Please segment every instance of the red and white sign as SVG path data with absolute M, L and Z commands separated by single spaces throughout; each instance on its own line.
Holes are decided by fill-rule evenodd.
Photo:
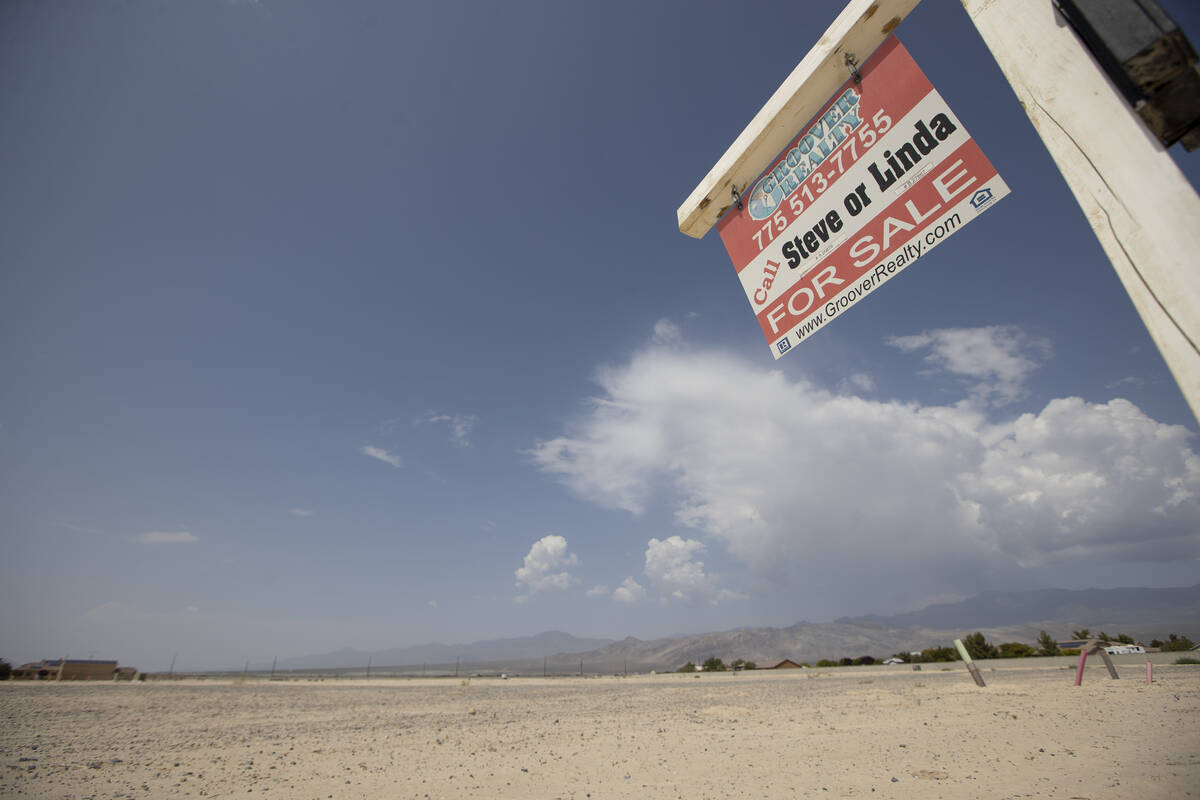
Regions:
M 731 208 L 717 226 L 775 358 L 779 358 L 1006 195 L 1008 187 L 897 39 L 891 36 L 860 69 L 861 83 L 847 82 L 742 197 L 743 209 Z

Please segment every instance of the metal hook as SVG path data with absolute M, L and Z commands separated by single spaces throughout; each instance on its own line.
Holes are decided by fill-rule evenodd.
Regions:
M 858 64 L 857 60 L 853 54 L 847 53 L 845 56 L 845 64 L 849 69 L 855 83 L 858 84 L 862 82 L 862 77 L 858 69 Z
M 744 207 L 742 200 L 742 193 L 737 189 L 736 185 L 731 185 L 731 194 L 736 203 L 736 208 L 741 211 Z

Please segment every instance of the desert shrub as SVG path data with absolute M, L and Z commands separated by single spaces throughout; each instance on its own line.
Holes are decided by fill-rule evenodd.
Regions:
M 852 666 L 854 663 L 854 659 L 847 657 L 843 657 L 839 663 L 842 666 Z
M 1066 648 L 1060 650 L 1058 654 L 1065 656 L 1076 656 L 1080 654 L 1081 650 L 1078 648 Z
M 1191 657 L 1179 657 L 1174 663 L 1178 665 L 1200 665 L 1200 659 L 1195 658 Z
M 857 665 L 872 665 L 876 663 L 876 659 L 869 655 L 864 655 L 853 661 Z
M 835 667 L 840 666 L 840 662 L 834 661 L 827 659 L 821 659 L 816 662 L 816 667 Z
M 709 658 L 702 663 L 702 670 L 706 672 L 713 672 L 726 671 L 727 667 L 721 659 L 714 656 Z

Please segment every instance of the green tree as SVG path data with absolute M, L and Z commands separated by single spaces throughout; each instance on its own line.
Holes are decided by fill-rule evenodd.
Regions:
M 752 661 L 745 661 L 743 665 L 743 669 L 748 670 L 753 670 L 757 669 L 756 663 Z
M 859 665 L 872 665 L 876 663 L 876 659 L 869 655 L 864 655 L 854 660 L 854 664 Z
M 726 671 L 727 667 L 722 660 L 714 656 L 707 659 L 702 665 L 702 670 L 706 672 L 713 672 Z
M 1135 640 L 1131 637 L 1123 633 L 1119 633 L 1117 639 L 1117 641 L 1123 644 L 1128 644 L 1130 645 L 1135 644 Z
M 0 658 L 0 680 L 7 680 L 11 677 L 12 667 L 6 660 Z
M 677 672 L 682 673 L 695 672 L 695 664 L 690 661 L 676 670 Z
M 1004 658 L 1019 658 L 1030 657 L 1038 655 L 1037 649 L 1027 644 L 1018 642 L 1009 642 L 998 645 L 999 657 Z
M 1041 630 L 1038 639 L 1038 643 L 1040 647 L 1039 653 L 1043 656 L 1055 656 L 1061 654 L 1056 641 L 1045 630 Z
M 840 665 L 839 662 L 834 661 L 827 659 L 821 659 L 816 662 L 816 667 L 836 667 Z
M 1097 635 L 1097 638 L 1103 641 L 1112 643 L 1110 642 L 1116 641 L 1111 637 L 1104 631 L 1100 631 Z
M 965 648 L 972 659 L 982 659 L 999 658 L 999 653 L 997 648 L 989 643 L 981 632 L 977 632 L 966 636 L 962 640 Z
M 1091 634 L 1090 629 L 1086 628 L 1082 628 L 1082 629 L 1071 632 L 1074 639 L 1087 639 L 1091 638 Z
M 1191 650 L 1196 644 L 1186 636 L 1179 636 L 1174 633 L 1170 633 L 1167 641 L 1161 644 L 1161 649 L 1167 652 Z
M 840 661 L 840 666 L 852 666 L 854 663 L 854 659 L 847 657 L 843 657 Z
M 928 648 L 921 651 L 920 657 L 912 660 L 924 663 L 951 662 L 960 659 L 956 648 L 952 647 L 937 647 L 935 648 Z

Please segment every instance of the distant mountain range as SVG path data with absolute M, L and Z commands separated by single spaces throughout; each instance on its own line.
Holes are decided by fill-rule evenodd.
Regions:
M 1103 590 L 1042 590 L 1023 592 L 987 592 L 957 603 L 937 604 L 918 611 L 884 617 L 875 615 L 840 619 L 832 623 L 799 623 L 785 628 L 761 627 L 643 641 L 630 636 L 620 641 L 578 638 L 560 631 L 550 631 L 533 636 L 483 641 L 460 645 L 431 644 L 369 652 L 345 649 L 331 653 L 287 659 L 279 663 L 280 670 L 363 669 L 369 661 L 374 667 L 445 668 L 460 661 L 466 670 L 571 673 L 583 666 L 588 673 L 628 670 L 673 669 L 689 661 L 697 664 L 714 655 L 728 662 L 740 658 L 768 667 L 786 658 L 799 661 L 870 655 L 883 658 L 893 653 L 948 645 L 954 638 L 979 630 L 992 642 L 1019 641 L 1034 643 L 1040 630 L 1046 630 L 1059 640 L 1069 638 L 1072 630 L 1084 627 L 1147 640 L 1174 632 L 1200 639 L 1200 586 L 1162 589 L 1130 588 Z
M 884 617 L 872 615 L 854 618 L 840 618 L 839 623 L 875 621 L 890 627 L 922 626 L 935 628 L 986 627 L 1027 624 L 1032 622 L 1056 620 L 1091 620 L 1093 624 L 1142 624 L 1166 618 L 1185 618 L 1200 617 L 1200 584 L 1189 587 L 1156 589 L 1132 588 L 1072 590 L 1050 589 L 1021 592 L 986 592 L 961 602 L 932 605 L 918 611 Z
M 363 651 L 347 648 L 329 653 L 284 659 L 278 663 L 279 669 L 322 669 L 361 668 L 370 663 L 376 666 L 395 665 L 452 664 L 459 660 L 463 662 L 499 662 L 538 659 L 557 654 L 593 650 L 613 643 L 611 639 L 578 638 L 562 631 L 547 631 L 533 636 L 478 641 L 459 645 L 434 643 L 375 651 Z

